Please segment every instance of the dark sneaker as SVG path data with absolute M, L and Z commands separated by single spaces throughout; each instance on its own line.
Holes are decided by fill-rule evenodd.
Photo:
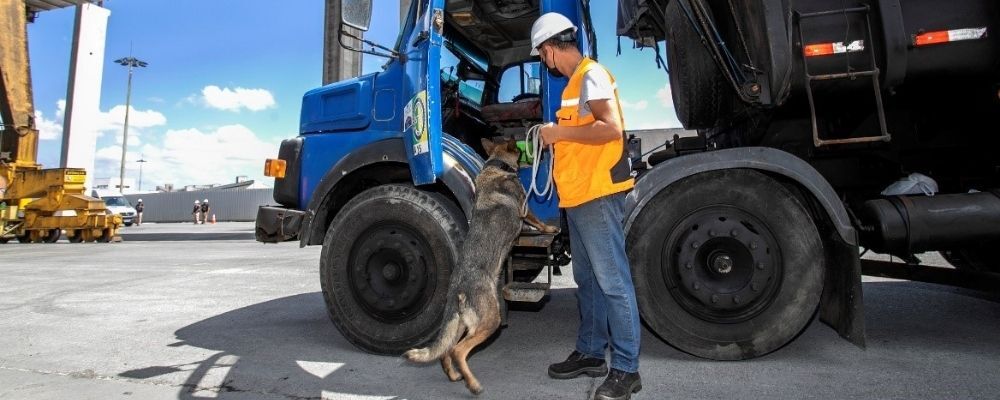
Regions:
M 611 369 L 610 373 L 606 379 L 596 391 L 594 397 L 595 400 L 626 400 L 630 399 L 631 394 L 639 392 L 642 389 L 640 376 L 638 372 L 630 373 L 615 369 Z
M 605 360 L 601 359 L 587 357 L 578 351 L 573 351 L 569 357 L 564 361 L 559 363 L 551 364 L 548 369 L 548 373 L 551 378 L 558 379 L 569 379 L 574 378 L 582 374 L 592 377 L 599 377 L 608 374 L 608 369 Z

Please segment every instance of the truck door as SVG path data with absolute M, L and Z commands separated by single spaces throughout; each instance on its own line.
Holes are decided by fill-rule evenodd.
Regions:
M 444 10 L 444 0 L 414 0 L 409 16 L 413 23 L 413 28 L 399 47 L 404 50 L 405 58 L 402 97 L 404 104 L 402 129 L 411 172 L 414 183 L 418 185 L 433 183 L 443 171 L 440 88 L 440 55 L 443 42 Z

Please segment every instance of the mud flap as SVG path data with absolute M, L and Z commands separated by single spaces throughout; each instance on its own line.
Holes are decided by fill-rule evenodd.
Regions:
M 820 303 L 820 320 L 836 330 L 841 337 L 861 348 L 865 348 L 866 344 L 863 297 L 861 283 L 861 271 L 860 258 L 857 246 L 848 245 L 836 233 L 827 236 L 826 247 L 828 265 L 825 284 Z

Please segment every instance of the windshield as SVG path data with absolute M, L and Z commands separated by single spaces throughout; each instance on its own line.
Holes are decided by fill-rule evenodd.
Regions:
M 446 38 L 445 47 L 452 52 L 454 56 L 462 58 L 474 65 L 479 70 L 485 73 L 488 69 L 488 64 L 484 55 L 477 51 L 471 49 L 459 41 L 448 39 Z
M 124 197 L 118 196 L 114 196 L 112 197 L 106 197 L 102 198 L 107 206 L 114 206 L 131 207 L 131 205 Z
M 485 82 L 480 80 L 462 80 L 457 76 L 457 72 L 462 64 L 460 58 L 451 51 L 452 47 L 445 47 L 441 53 L 441 67 L 442 91 L 445 97 L 457 95 L 468 102 L 477 109 L 482 105 L 483 94 L 485 86 Z

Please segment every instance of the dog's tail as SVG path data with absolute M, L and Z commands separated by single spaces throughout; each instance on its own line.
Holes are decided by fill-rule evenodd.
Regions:
M 458 341 L 462 335 L 461 312 L 462 306 L 465 301 L 465 295 L 460 292 L 457 296 L 457 307 L 445 316 L 447 319 L 440 332 L 435 342 L 428 347 L 416 349 L 412 349 L 404 353 L 404 357 L 410 361 L 415 362 L 423 363 L 438 359 L 448 350 L 452 348 Z

